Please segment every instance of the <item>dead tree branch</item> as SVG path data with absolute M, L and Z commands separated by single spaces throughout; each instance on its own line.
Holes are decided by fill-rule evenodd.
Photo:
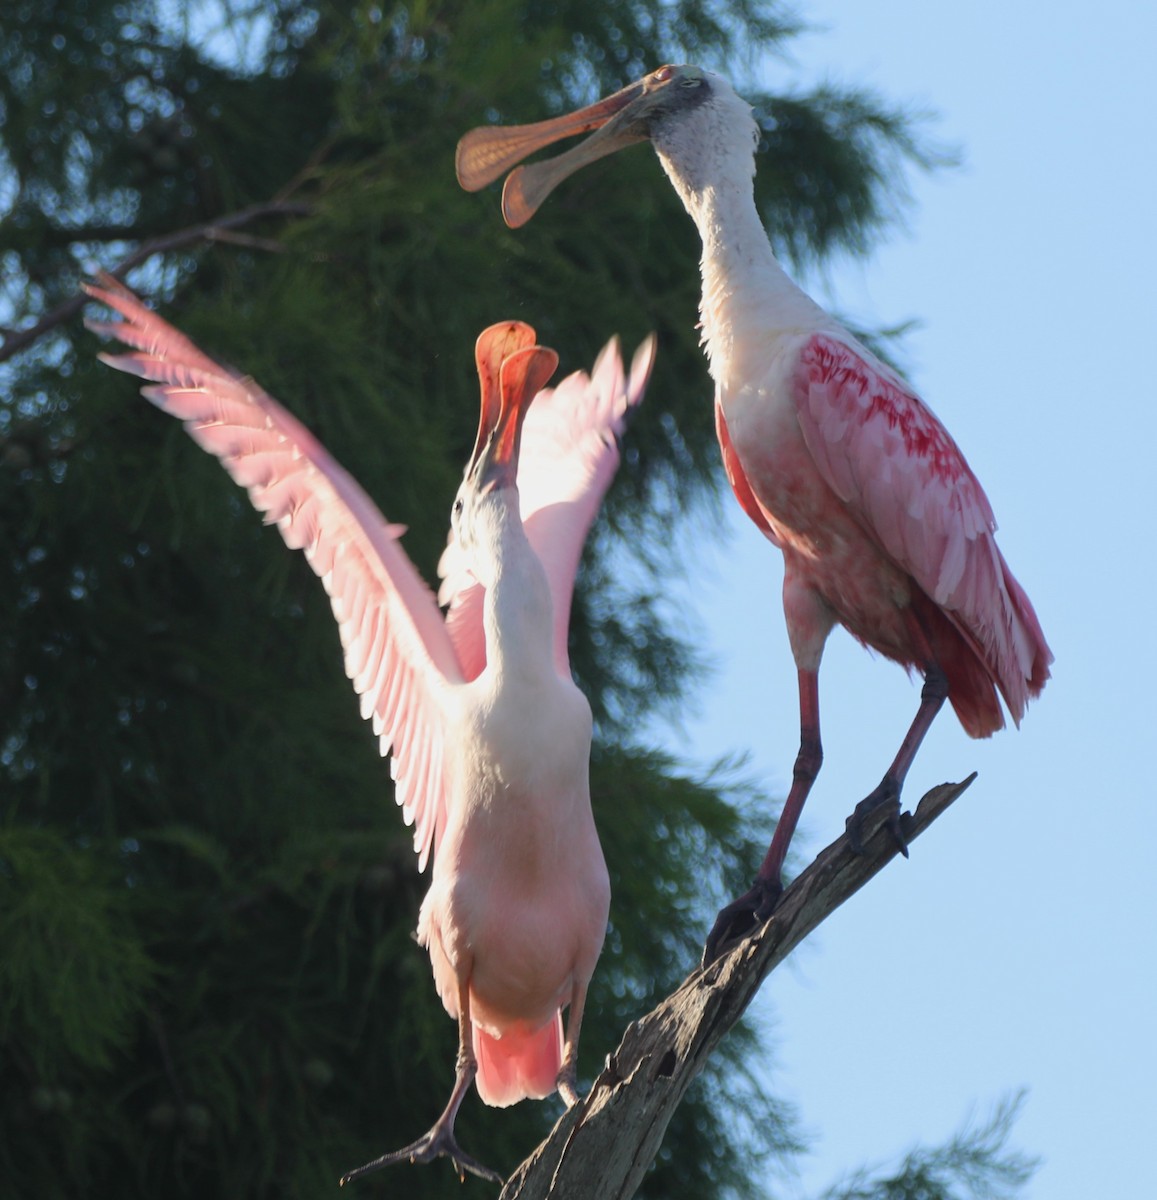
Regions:
M 882 811 L 868 824 L 864 855 L 854 855 L 845 834 L 827 848 L 788 886 L 768 923 L 707 968 L 694 971 L 675 992 L 650 1013 L 633 1023 L 586 1097 L 561 1117 L 549 1136 L 509 1179 L 499 1200 L 590 1200 L 630 1200 L 658 1151 L 668 1123 L 694 1077 L 702 1070 L 711 1052 L 742 1015 L 765 978 L 814 929 L 899 853 L 894 840 L 884 826 L 887 813 Z M 973 782 L 974 774 L 960 784 L 944 784 L 924 795 L 915 812 L 901 815 L 902 829 L 909 842 L 917 837 Z
M 157 254 L 169 252 L 197 242 L 206 241 L 234 242 L 265 250 L 281 250 L 283 246 L 273 241 L 232 232 L 240 227 L 267 217 L 307 216 L 312 210 L 308 204 L 283 200 L 273 200 L 252 205 L 233 213 L 146 240 L 108 272 L 121 280 L 125 273 Z M 0 364 L 26 349 L 51 330 L 75 317 L 87 301 L 87 296 L 79 293 L 44 315 L 35 325 L 23 330 L 5 330 L 0 348 Z

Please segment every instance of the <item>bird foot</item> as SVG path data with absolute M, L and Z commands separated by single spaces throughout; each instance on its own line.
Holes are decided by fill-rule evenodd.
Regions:
M 884 806 L 890 806 L 892 810 L 885 822 L 885 826 L 893 838 L 897 847 L 904 856 L 908 857 L 908 843 L 902 827 L 899 791 L 885 782 L 858 804 L 846 821 L 846 830 L 852 852 L 859 856 L 865 855 L 864 830 L 868 817 Z
M 747 936 L 761 925 L 770 917 L 783 891 L 782 883 L 777 879 L 773 881 L 757 876 L 752 887 L 721 910 L 706 940 L 702 960 L 702 966 L 709 966 L 732 943 Z
M 340 1178 L 339 1186 L 344 1186 L 351 1181 L 364 1175 L 386 1167 L 408 1161 L 413 1164 L 426 1164 L 441 1156 L 449 1157 L 461 1181 L 467 1172 L 502 1186 L 505 1181 L 503 1177 L 460 1149 L 451 1128 L 439 1122 L 418 1140 L 400 1150 L 385 1155 L 347 1173 Z

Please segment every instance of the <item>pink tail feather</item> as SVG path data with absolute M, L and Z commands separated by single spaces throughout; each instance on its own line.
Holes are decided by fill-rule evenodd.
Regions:
M 553 1019 L 539 1029 L 531 1031 L 521 1028 L 509 1028 L 501 1038 L 496 1038 L 475 1025 L 473 1033 L 474 1050 L 478 1063 L 476 1087 L 481 1099 L 490 1106 L 507 1107 L 525 1098 L 542 1099 L 554 1093 L 561 1064 L 563 1041 L 561 1010 Z
M 1049 666 L 1054 661 L 1030 601 L 997 552 L 1009 603 L 1002 608 L 1006 621 L 986 650 L 974 636 L 920 591 L 913 595 L 913 609 L 918 617 L 912 633 L 915 640 L 926 636 L 933 660 L 944 670 L 949 682 L 949 699 L 965 731 L 974 738 L 988 737 L 1006 724 L 998 695 L 1003 696 L 1014 724 L 1019 725 L 1028 701 L 1037 696 L 1050 676 Z

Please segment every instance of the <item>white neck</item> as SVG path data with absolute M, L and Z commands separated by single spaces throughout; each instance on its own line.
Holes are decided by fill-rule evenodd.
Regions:
M 529 543 L 517 512 L 517 494 L 512 492 L 514 512 L 502 523 L 492 572 L 487 583 L 483 618 L 487 651 L 487 667 L 499 680 L 514 679 L 527 683 L 553 674 L 553 608 L 545 570 Z
M 790 279 L 774 255 L 754 202 L 752 179 L 754 161 L 750 153 L 722 155 L 687 165 L 660 152 L 661 161 L 700 233 L 703 246 L 701 315 L 703 338 L 715 383 L 725 389 L 730 378 L 748 371 L 753 364 L 745 361 L 753 351 L 763 354 L 773 351 L 776 340 L 786 334 L 834 327 L 834 321 Z

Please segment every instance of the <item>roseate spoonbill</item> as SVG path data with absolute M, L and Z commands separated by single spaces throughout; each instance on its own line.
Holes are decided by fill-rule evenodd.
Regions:
M 617 439 L 628 411 L 641 401 L 653 358 L 654 338 L 643 343 L 626 378 L 615 340 L 605 348 L 590 377 L 580 372 L 542 391 L 558 362 L 555 352 L 535 345 L 533 329 L 516 321 L 495 325 L 480 335 L 475 352 L 483 397 L 476 443 L 452 509 L 450 539 L 439 568 L 447 617 L 398 544 L 404 527 L 387 523 L 367 495 L 304 427 L 255 383 L 220 367 L 109 276 L 86 291 L 121 314 L 125 321 L 89 326 L 134 348 L 102 361 L 153 382 L 142 394 L 182 422 L 195 441 L 217 457 L 291 548 L 301 548 L 328 592 L 340 630 L 346 669 L 390 763 L 405 820 L 413 825 L 420 870 L 433 854 L 432 883 L 420 909 L 417 939 L 430 953 L 437 992 L 460 1028 L 456 1078 L 448 1105 L 428 1133 L 410 1145 L 351 1172 L 341 1181 L 404 1160 L 425 1162 L 446 1154 L 457 1168 L 502 1183 L 501 1177 L 461 1150 L 453 1134 L 457 1111 L 472 1080 L 484 1102 L 497 1107 L 559 1091 L 569 1106 L 576 1101 L 577 1049 L 587 989 L 604 940 L 610 885 L 591 810 L 588 781 L 592 720 L 589 705 L 570 676 L 566 637 L 574 578 L 585 536 L 618 464 Z M 561 1010 L 571 1006 L 564 1040 Z
M 781 868 L 802 807 L 822 762 L 817 675 L 826 638 L 837 622 L 864 644 L 925 677 L 917 714 L 884 778 L 848 819 L 848 833 L 858 849 L 863 817 L 877 805 L 893 805 L 891 828 L 906 854 L 899 824 L 899 792 L 920 743 L 947 697 L 970 736 L 985 737 L 1005 724 L 998 691 L 1016 724 L 1048 678 L 1052 656 L 1028 597 L 1013 577 L 994 541 L 995 522 L 987 497 L 948 432 L 908 386 L 791 281 L 774 256 L 753 199 L 754 153 L 760 134 L 749 107 L 721 77 L 691 66 L 665 66 L 608 98 L 575 113 L 529 126 L 475 128 L 458 144 L 458 179 L 469 191 L 483 187 L 538 148 L 580 132 L 597 131 L 561 156 L 514 170 L 503 187 L 503 213 L 511 227 L 527 222 L 553 188 L 575 170 L 626 145 L 649 139 L 702 238 L 702 335 L 716 387 L 716 426 L 726 472 L 741 507 L 785 556 L 783 599 L 789 638 L 798 673 L 801 737 L 791 787 L 769 849 L 751 889 L 722 910 L 707 940 L 705 960 L 714 959 L 725 942 L 767 919 L 782 889 Z

